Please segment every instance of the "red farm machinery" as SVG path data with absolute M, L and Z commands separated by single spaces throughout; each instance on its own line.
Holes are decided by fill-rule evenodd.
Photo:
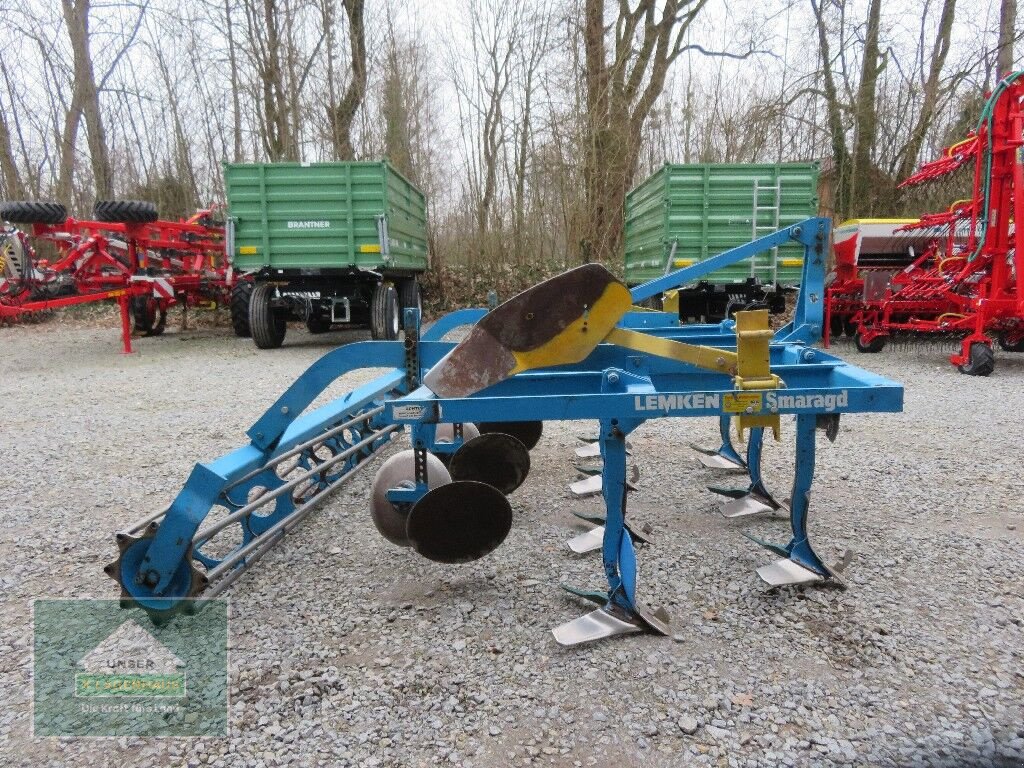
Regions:
M 939 159 L 925 164 L 899 187 L 909 188 L 946 178 L 960 169 L 973 166 L 972 197 L 953 203 L 945 212 L 925 215 L 916 220 L 858 220 L 837 228 L 834 249 L 836 263 L 834 278 L 826 292 L 825 339 L 843 332 L 854 336 L 859 352 L 881 352 L 888 338 L 895 334 L 950 335 L 961 339 L 960 350 L 949 359 L 964 374 L 986 376 L 994 370 L 993 337 L 1005 352 L 1024 352 L 1024 229 L 1015 225 L 1024 220 L 1024 74 L 1023 70 L 1006 76 L 986 99 L 979 123 L 967 138 L 946 149 Z
M 229 303 L 233 275 L 224 257 L 224 228 L 216 221 L 217 209 L 202 209 L 189 218 L 177 221 L 160 220 L 153 204 L 139 201 L 100 201 L 95 204 L 93 221 L 70 218 L 63 204 L 48 202 L 7 202 L 0 205 L 0 218 L 5 222 L 0 232 L 0 319 L 13 319 L 25 314 L 98 301 L 116 300 L 120 306 L 123 350 L 130 353 L 132 324 L 139 335 L 152 336 L 163 333 L 168 308 Z M 26 225 L 28 233 L 12 224 Z

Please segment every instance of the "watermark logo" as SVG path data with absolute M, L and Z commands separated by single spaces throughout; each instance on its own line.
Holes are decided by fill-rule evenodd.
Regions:
M 122 609 L 118 600 L 41 600 L 34 603 L 34 698 L 33 727 L 35 736 L 218 736 L 227 733 L 227 608 L 224 600 L 199 601 L 194 615 L 181 614 L 156 625 L 141 608 Z

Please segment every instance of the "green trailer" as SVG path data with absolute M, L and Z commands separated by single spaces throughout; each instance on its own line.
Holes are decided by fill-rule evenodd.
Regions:
M 625 205 L 625 275 L 628 284 L 635 285 L 663 275 L 674 269 L 690 266 L 777 229 L 817 215 L 819 166 L 816 162 L 768 164 L 667 164 L 627 194 Z M 784 293 L 799 283 L 802 267 L 802 249 L 789 245 L 770 251 L 740 265 L 726 267 L 678 291 L 679 311 L 681 319 L 710 322 L 720 320 L 738 309 L 762 304 L 777 312 L 785 309 Z
M 236 334 L 252 337 L 260 348 L 279 347 L 284 340 L 287 320 L 304 321 L 311 333 L 322 333 L 338 325 L 369 325 L 374 338 L 396 339 L 404 307 L 421 307 L 418 277 L 428 266 L 425 195 L 386 162 L 331 162 L 327 163 L 254 163 L 224 164 L 228 212 L 227 246 L 233 268 L 247 276 L 237 284 L 232 297 L 232 319 Z

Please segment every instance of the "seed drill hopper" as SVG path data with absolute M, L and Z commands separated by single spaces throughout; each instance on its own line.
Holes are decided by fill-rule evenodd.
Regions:
M 607 591 L 569 590 L 598 604 L 593 610 L 554 629 L 556 641 L 569 645 L 636 631 L 670 632 L 669 616 L 638 601 L 636 535 L 627 520 L 627 435 L 649 419 L 708 416 L 720 421 L 723 446 L 697 455 L 711 471 L 740 471 L 750 476 L 747 486 L 727 493 L 725 515 L 736 517 L 781 510 L 788 514 L 790 532 L 784 544 L 761 543 L 779 559 L 757 570 L 770 586 L 841 582 L 840 574 L 816 553 L 808 537 L 808 507 L 819 427 L 834 439 L 842 413 L 901 411 L 902 387 L 811 347 L 822 328 L 824 264 L 830 226 L 827 219 L 810 219 L 629 290 L 599 264 L 584 265 L 531 288 L 489 312 L 465 309 L 443 317 L 421 334 L 417 309 L 407 309 L 404 341 L 363 341 L 334 349 L 310 367 L 248 430 L 248 444 L 214 461 L 198 464 L 170 507 L 139 520 L 117 535 L 118 557 L 105 570 L 119 585 L 124 603 L 141 605 L 159 622 L 221 593 L 300 524 L 325 497 L 382 453 L 392 451 L 373 479 L 370 517 L 387 540 L 440 563 L 461 563 L 487 556 L 503 542 L 515 521 L 508 495 L 527 479 L 532 450 L 547 420 L 588 420 L 597 423 L 605 513 L 597 534 Z M 790 241 L 804 248 L 802 289 L 792 322 L 773 334 L 766 311 L 743 312 L 717 325 L 684 325 L 667 313 L 632 311 L 637 302 Z M 759 470 L 764 433 L 794 439 L 795 474 L 786 506 L 771 495 Z M 385 374 L 314 410 L 307 408 L 339 376 L 361 368 L 387 369 Z M 731 424 L 748 441 L 744 457 L 733 447 Z M 442 340 L 459 326 L 471 326 L 461 342 Z M 390 446 L 408 434 L 408 446 L 395 453 Z

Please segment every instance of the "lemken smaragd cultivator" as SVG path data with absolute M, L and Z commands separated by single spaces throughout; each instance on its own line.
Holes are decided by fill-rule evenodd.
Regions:
M 828 289 L 826 319 L 830 331 L 855 330 L 857 347 L 861 352 L 879 352 L 889 336 L 897 333 L 946 334 L 962 336 L 961 349 L 949 359 L 965 374 L 987 376 L 995 369 L 992 335 L 1006 352 L 1024 352 L 1024 229 L 1018 224 L 1024 220 L 1024 70 L 1006 76 L 988 97 L 976 128 L 966 139 L 946 149 L 941 158 L 926 164 L 900 185 L 908 188 L 940 179 L 966 166 L 974 166 L 972 197 L 955 203 L 946 211 L 889 227 L 887 243 L 864 247 L 871 238 L 868 230 L 883 228 L 886 222 L 874 222 L 836 241 L 836 278 Z M 871 261 L 871 252 L 905 257 L 907 263 Z M 869 256 L 865 264 L 858 264 L 858 250 Z
M 94 208 L 95 220 L 83 221 L 69 218 L 63 205 L 49 202 L 7 202 L 0 204 L 0 220 L 31 226 L 31 236 L 13 227 L 0 228 L 0 318 L 13 318 L 19 315 L 97 301 L 116 300 L 121 307 L 123 350 L 131 352 L 131 321 L 141 335 L 159 335 L 164 330 L 168 308 L 176 304 L 226 303 L 230 297 L 232 273 L 224 258 L 224 228 L 213 222 L 213 209 L 206 209 L 183 221 L 159 220 L 153 204 L 137 201 L 99 201 Z M 55 260 L 39 258 L 33 245 L 45 242 L 57 251 Z
M 626 508 L 626 437 L 644 421 L 672 417 L 716 417 L 722 422 L 723 447 L 699 455 L 705 466 L 748 473 L 749 485 L 727 493 L 726 515 L 741 516 L 785 508 L 770 493 L 760 474 L 760 448 L 766 429 L 779 439 L 784 417 L 795 417 L 795 471 L 788 509 L 791 533 L 785 545 L 759 542 L 781 559 L 757 571 L 770 586 L 839 581 L 839 573 L 820 559 L 808 537 L 808 507 L 819 427 L 834 439 L 842 413 L 901 411 L 903 387 L 810 347 L 822 328 L 825 254 L 829 243 L 829 221 L 812 218 L 630 290 L 599 264 L 584 265 L 527 290 L 489 312 L 465 309 L 445 316 L 421 334 L 418 309 L 406 309 L 404 341 L 365 341 L 336 348 L 311 366 L 248 430 L 248 444 L 214 461 L 197 465 L 170 507 L 140 519 L 116 535 L 118 556 L 105 570 L 119 584 L 125 605 L 141 604 L 158 622 L 200 606 L 194 599 L 217 596 L 302 522 L 318 503 L 408 431 L 409 447 L 390 456 L 376 474 L 370 501 L 371 518 L 387 540 L 441 563 L 461 563 L 486 556 L 502 543 L 514 522 L 508 497 L 528 476 L 531 450 L 545 421 L 583 419 L 598 422 L 605 514 L 599 540 L 607 591 L 570 590 L 598 604 L 594 611 L 554 628 L 556 641 L 569 645 L 635 631 L 669 632 L 669 619 L 663 610 L 650 610 L 637 597 L 637 560 Z M 716 325 L 682 325 L 667 313 L 631 311 L 632 304 L 788 242 L 797 242 L 804 250 L 802 288 L 793 322 L 772 334 L 766 310 L 745 312 Z M 360 368 L 386 369 L 385 374 L 314 410 L 306 409 L 337 377 Z M 732 447 L 730 422 L 749 440 L 745 458 Z M 472 325 L 458 344 L 441 340 L 450 330 Z

